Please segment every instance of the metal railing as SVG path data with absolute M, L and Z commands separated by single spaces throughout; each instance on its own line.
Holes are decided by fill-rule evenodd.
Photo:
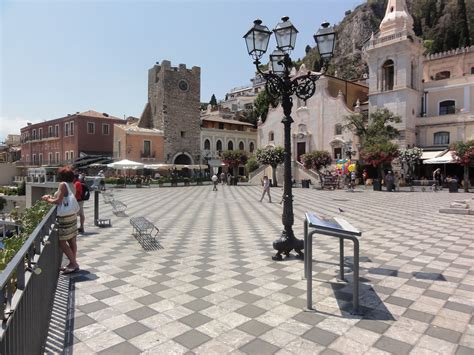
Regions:
M 3 315 L 2 327 L 0 331 L 0 354 L 41 354 L 45 341 L 56 287 L 58 279 L 62 256 L 59 246 L 56 225 L 56 207 L 52 207 L 45 217 L 30 235 L 24 244 L 0 275 L 0 314 Z

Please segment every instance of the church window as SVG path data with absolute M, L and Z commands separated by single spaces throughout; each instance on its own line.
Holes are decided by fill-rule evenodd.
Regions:
M 218 125 L 219 129 L 224 129 L 224 123 L 219 123 L 219 127 Z
M 222 144 L 221 140 L 218 140 L 216 143 L 216 150 L 218 151 L 222 151 Z
M 180 134 L 182 139 L 183 138 L 185 137 L 185 131 L 181 131 Z
M 244 142 L 240 141 L 239 146 L 239 150 L 244 150 Z
M 340 124 L 336 124 L 335 127 L 335 135 L 341 135 L 342 133 L 342 125 Z
M 450 133 L 448 132 L 438 132 L 434 134 L 434 145 L 448 145 L 450 141 Z
M 435 74 L 434 80 L 441 80 L 450 78 L 450 71 L 442 71 Z
M 249 150 L 252 154 L 254 150 L 255 149 L 254 144 L 252 141 L 249 145 Z
M 207 138 L 204 142 L 204 149 L 206 150 L 210 150 L 210 140 L 208 139 Z
M 454 114 L 455 112 L 455 101 L 453 100 L 446 100 L 439 103 L 439 115 L 443 115 Z
M 270 132 L 269 133 L 269 141 L 274 141 L 274 132 L 272 131 Z
M 385 91 L 393 90 L 394 84 L 394 62 L 391 60 L 387 60 L 384 64 L 382 68 L 383 72 L 382 73 L 382 90 Z
M 102 127 L 102 134 L 105 135 L 109 135 L 110 131 L 110 128 L 109 124 L 103 124 Z
M 233 150 L 233 143 L 234 142 L 230 141 L 228 143 L 228 150 Z

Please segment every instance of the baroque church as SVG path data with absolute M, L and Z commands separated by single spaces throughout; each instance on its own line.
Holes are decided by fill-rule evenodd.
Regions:
M 321 77 L 316 84 L 316 94 L 305 103 L 293 96 L 292 153 L 297 175 L 300 165 L 298 161 L 302 154 L 317 150 L 330 151 L 334 159 L 346 158 L 348 149 L 356 153 L 351 156 L 358 160 L 358 140 L 352 133 L 341 129 L 345 116 L 358 112 L 365 112 L 369 114 L 381 108 L 386 108 L 403 119 L 397 126 L 401 134 L 397 142 L 401 147 L 416 146 L 424 149 L 423 160 L 442 156 L 449 153 L 449 145 L 454 142 L 474 139 L 474 46 L 425 56 L 422 40 L 416 36 L 413 30 L 413 19 L 407 9 L 405 0 L 389 0 L 384 18 L 377 33 L 372 35 L 363 49 L 363 55 L 369 70 L 368 77 L 365 82 L 349 82 L 339 78 L 328 76 Z M 284 146 L 282 118 L 284 113 L 279 105 L 276 109 L 270 108 L 266 121 L 258 126 L 258 147 Z M 297 76 L 305 74 L 307 70 L 303 65 L 298 72 L 293 71 L 292 75 Z

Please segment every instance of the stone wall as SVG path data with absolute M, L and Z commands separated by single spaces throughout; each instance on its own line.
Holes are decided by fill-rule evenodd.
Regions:
M 162 130 L 164 134 L 164 158 L 166 163 L 173 163 L 173 157 L 180 153 L 187 154 L 193 157 L 193 164 L 200 153 L 200 67 L 194 67 L 187 69 L 185 64 L 180 64 L 179 67 L 172 67 L 170 61 L 162 61 L 161 65 L 156 65 L 149 70 L 149 75 L 148 96 L 151 107 L 151 111 L 153 119 L 153 127 Z

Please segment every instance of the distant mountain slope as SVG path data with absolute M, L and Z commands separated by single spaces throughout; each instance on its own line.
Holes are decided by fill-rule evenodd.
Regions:
M 474 0 L 407 0 L 407 6 L 414 19 L 414 29 L 416 34 L 423 39 L 428 53 L 435 53 L 473 44 L 472 35 L 474 31 Z M 372 32 L 377 32 L 379 25 L 385 14 L 386 5 L 388 0 L 369 0 L 351 11 L 347 11 L 344 18 L 337 26 L 337 40 L 334 60 L 330 70 L 331 74 L 337 71 L 338 76 L 348 80 L 352 80 L 360 78 L 366 69 L 361 57 L 361 51 L 364 44 L 370 37 Z M 307 46 L 306 55 L 302 60 L 308 68 L 318 69 L 318 55 L 315 49 Z

